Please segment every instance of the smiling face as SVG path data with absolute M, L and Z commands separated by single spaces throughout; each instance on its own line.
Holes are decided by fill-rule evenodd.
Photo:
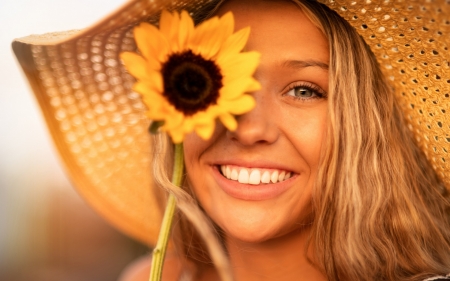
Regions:
M 317 173 L 322 143 L 325 136 L 327 117 L 328 68 L 329 54 L 327 41 L 318 28 L 314 26 L 295 3 L 280 1 L 228 1 L 219 9 L 219 15 L 231 10 L 235 17 L 235 30 L 250 26 L 252 31 L 245 50 L 255 50 L 261 53 L 261 62 L 254 76 L 261 84 L 261 90 L 253 93 L 257 106 L 248 113 L 238 117 L 238 129 L 233 132 L 228 131 L 219 123 L 212 138 L 206 142 L 193 133 L 187 136 L 184 143 L 187 175 L 191 187 L 200 204 L 217 225 L 222 228 L 228 237 L 250 242 L 259 242 L 284 235 L 310 222 L 311 208 L 311 196 Z

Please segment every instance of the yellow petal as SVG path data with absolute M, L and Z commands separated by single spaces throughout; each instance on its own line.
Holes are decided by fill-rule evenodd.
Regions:
M 151 107 L 153 108 L 149 108 L 149 109 L 146 113 L 147 118 L 151 120 L 160 121 L 164 121 L 170 116 L 157 108 Z M 160 107 L 159 109 L 161 109 Z
M 134 88 L 136 92 L 140 93 L 142 97 L 142 101 L 143 101 L 147 108 L 147 115 L 150 119 L 154 120 L 158 120 L 165 119 L 167 115 L 170 117 L 174 115 L 172 107 L 165 98 L 158 93 L 157 92 L 147 91 L 145 93 L 141 93 L 142 89 L 136 89 Z
M 223 43 L 219 52 L 217 56 L 218 61 L 222 60 L 226 61 L 229 56 L 232 55 L 239 53 L 245 46 L 247 42 L 250 32 L 250 27 L 247 27 L 240 30 L 228 37 L 224 43 Z
M 247 71 L 251 73 L 255 71 L 258 66 L 260 60 L 261 54 L 255 51 L 242 53 L 230 57 L 225 61 L 221 60 L 216 61 L 224 71 L 224 78 L 231 77 L 235 77 L 230 71 L 239 71 L 236 69 L 241 68 L 247 68 L 242 71 Z
M 205 124 L 212 121 L 213 120 L 224 111 L 217 105 L 211 105 L 204 111 L 202 111 L 198 112 L 191 117 L 194 120 L 195 124 Z
M 187 117 L 185 118 L 184 118 L 182 126 L 183 126 L 183 132 L 188 133 L 189 133 L 193 132 L 194 128 L 194 121 L 192 117 Z
M 179 48 L 178 43 L 178 31 L 180 19 L 178 12 L 171 13 L 166 10 L 163 10 L 161 14 L 160 23 L 159 27 L 161 32 L 166 38 L 171 48 L 171 52 L 178 52 Z
M 221 121 L 227 129 L 231 131 L 235 131 L 238 125 L 236 120 L 233 115 L 229 114 L 230 113 L 226 113 L 219 116 L 219 117 Z
M 120 54 L 120 58 L 121 58 L 128 72 L 138 80 L 146 79 L 149 71 L 151 71 L 151 68 L 150 68 L 148 63 L 144 58 L 140 56 L 135 53 L 128 52 L 124 52 Z
M 142 77 L 134 76 L 137 77 L 139 82 L 143 82 L 140 84 L 145 84 L 147 88 L 151 89 L 160 93 L 164 92 L 163 91 L 163 79 L 161 73 L 156 71 L 149 71 Z M 143 85 L 138 86 L 143 88 Z
M 201 55 L 206 59 L 210 58 L 204 55 L 209 51 L 206 46 L 204 41 L 208 41 L 208 39 L 214 32 L 219 21 L 218 17 L 213 17 L 203 22 L 196 27 L 193 34 L 191 39 L 188 44 L 188 48 L 192 50 L 195 53 Z
M 155 120 L 158 120 L 162 118 L 167 115 L 171 115 L 167 111 L 167 109 L 168 103 L 159 96 L 155 94 L 151 95 L 146 95 L 143 99 L 144 102 L 148 109 L 148 114 L 154 116 Z
M 233 34 L 234 28 L 234 19 L 233 15 L 231 11 L 229 11 L 220 18 L 220 24 L 224 26 L 224 34 L 226 37 L 224 40 L 224 41 Z
M 257 68 L 259 64 L 260 60 L 260 54 L 256 52 L 248 52 L 232 56 L 228 61 L 219 64 L 222 70 L 223 78 L 223 83 L 225 84 L 233 81 L 242 77 L 249 77 L 253 75 Z
M 251 95 L 245 94 L 234 100 L 229 100 L 221 99 L 218 101 L 219 105 L 220 106 L 225 108 L 232 114 L 238 115 L 243 114 L 249 111 L 254 108 L 255 104 L 256 104 L 254 99 Z
M 162 62 L 166 59 L 169 49 L 169 45 L 166 39 L 162 35 L 160 31 L 154 26 L 147 23 L 141 23 L 139 26 L 135 27 L 133 31 L 136 42 L 138 48 L 154 70 L 159 70 Z
M 168 134 L 171 136 L 172 140 L 173 143 L 176 144 L 183 142 L 184 134 L 182 130 L 171 130 L 173 131 L 168 131 Z
M 253 80 L 253 82 L 249 85 L 248 86 L 246 90 L 244 91 L 247 92 L 251 92 L 256 91 L 261 89 L 261 85 L 257 80 Z
M 201 43 L 204 48 L 201 54 L 208 58 L 214 58 L 217 54 L 224 42 L 232 35 L 234 28 L 234 20 L 232 12 L 228 12 L 220 18 L 215 27 L 211 26 L 211 29 L 215 29 L 210 31 L 210 35 L 205 34 L 203 38 Z
M 195 131 L 201 138 L 205 140 L 209 139 L 212 135 L 214 131 L 215 123 L 213 122 L 210 123 L 205 125 L 200 125 L 195 127 Z
M 260 56 L 255 52 L 241 54 L 240 52 L 245 46 L 248 38 L 249 28 L 241 30 L 234 34 L 234 20 L 231 13 L 227 13 L 220 18 L 214 17 L 195 27 L 192 19 L 186 11 L 171 13 L 165 10 L 161 14 L 159 29 L 151 25 L 144 23 L 135 28 L 134 33 L 137 45 L 142 56 L 135 54 L 125 53 L 121 55 L 126 67 L 137 80 L 133 88 L 137 92 L 141 94 L 143 101 L 148 107 L 146 115 L 153 120 L 165 121 L 161 129 L 171 137 L 173 142 L 178 143 L 183 141 L 185 135 L 194 131 L 204 139 L 209 139 L 214 132 L 215 121 L 218 117 L 228 130 L 236 130 L 237 122 L 232 114 L 242 114 L 249 111 L 256 105 L 252 96 L 245 93 L 259 89 L 260 85 L 252 76 L 257 68 Z M 188 116 L 177 110 L 167 99 L 163 92 L 164 88 L 161 68 L 170 54 L 188 51 L 188 49 L 208 60 L 212 60 L 219 68 L 223 76 L 222 82 L 223 84 L 217 104 L 211 105 L 204 110 Z
M 234 81 L 224 84 L 224 85 L 220 90 L 220 99 L 233 100 L 244 94 L 246 92 L 250 92 L 249 88 L 250 89 L 254 90 L 255 80 L 251 77 L 246 76 L 248 77 L 243 77 L 239 79 L 235 79 Z
M 159 93 L 147 91 L 146 93 L 141 93 L 142 97 L 142 100 L 146 106 L 148 110 L 148 112 L 147 110 L 148 115 L 152 115 L 155 120 L 160 120 L 163 116 L 167 115 L 171 114 L 167 112 L 167 108 L 170 104 L 165 100 L 165 98 L 158 94 Z M 140 91 L 135 91 L 138 92 Z
M 165 98 L 160 94 L 160 92 L 155 90 L 155 89 L 152 85 L 142 82 L 137 81 L 133 86 L 133 91 L 134 91 L 140 94 L 145 98 L 148 96 L 148 97 L 153 98 L 153 96 L 157 96 L 158 100 L 163 99 Z
M 149 106 L 149 110 L 146 113 L 147 117 L 152 120 L 164 121 L 164 125 L 160 128 L 164 131 L 171 130 L 175 128 L 180 127 L 183 119 L 183 115 L 178 113 L 170 104 L 164 101 L 165 102 L 157 103 L 153 104 L 153 106 Z
M 185 119 L 183 114 L 182 113 L 175 110 L 171 112 L 171 116 L 166 117 L 166 121 L 164 127 L 168 130 L 175 130 L 178 128 L 182 127 L 184 120 Z
M 178 42 L 180 49 L 181 50 L 186 49 L 187 45 L 190 40 L 190 37 L 193 35 L 194 31 L 194 23 L 187 11 L 183 10 L 181 13 L 180 23 L 179 30 L 178 38 Z

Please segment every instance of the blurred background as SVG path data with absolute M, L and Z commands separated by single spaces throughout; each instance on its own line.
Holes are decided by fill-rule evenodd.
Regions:
M 79 0 L 75 1 L 39 0 L 0 0 L 0 206 L 0 281 L 19 281 L 23 280 L 44 281 L 62 280 L 67 281 L 112 281 L 117 279 L 120 273 L 131 261 L 149 252 L 146 247 L 124 236 L 108 225 L 87 206 L 72 187 L 60 165 L 58 156 L 54 148 L 37 103 L 14 57 L 10 46 L 13 39 L 33 34 L 85 28 L 121 5 L 125 0 Z

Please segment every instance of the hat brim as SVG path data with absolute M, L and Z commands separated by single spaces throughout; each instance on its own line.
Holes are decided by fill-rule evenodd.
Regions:
M 151 172 L 151 143 L 148 131 L 149 122 L 144 115 L 146 109 L 139 96 L 131 90 L 134 80 L 125 70 L 119 58 L 121 51 L 136 50 L 131 28 L 142 21 L 155 23 L 162 9 L 175 10 L 186 9 L 199 18 L 212 9 L 217 1 L 197 0 L 189 2 L 183 1 L 135 1 L 127 1 L 123 6 L 85 30 L 31 36 L 14 40 L 12 47 L 40 105 L 51 134 L 68 173 L 78 191 L 94 209 L 116 227 L 131 236 L 149 245 L 155 243 L 162 215 L 154 193 Z M 394 88 L 410 127 L 416 136 L 418 143 L 445 184 L 450 188 L 450 120 L 449 116 L 450 108 L 450 4 L 445 0 L 400 2 L 392 1 L 365 1 L 361 3 L 339 0 L 323 2 L 336 11 L 354 27 L 371 47 L 377 58 L 384 73 Z

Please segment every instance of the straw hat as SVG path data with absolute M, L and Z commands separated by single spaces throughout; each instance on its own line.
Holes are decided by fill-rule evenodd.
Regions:
M 94 25 L 84 30 L 31 36 L 15 40 L 12 46 L 38 100 L 53 138 L 72 181 L 80 193 L 93 208 L 115 226 L 127 234 L 149 245 L 155 243 L 162 216 L 152 193 L 152 180 L 150 162 L 151 144 L 148 131 L 149 122 L 144 114 L 146 110 L 139 96 L 130 89 L 135 80 L 125 70 L 118 56 L 123 51 L 134 51 L 136 47 L 131 30 L 138 23 L 144 21 L 155 23 L 162 9 L 174 10 L 187 9 L 197 20 L 212 11 L 218 1 L 211 0 L 134 0 L 126 2 L 123 6 Z M 414 132 L 418 143 L 447 187 L 450 188 L 450 55 L 450 0 L 321 0 L 325 4 L 335 10 L 355 28 L 372 48 L 385 74 L 395 88 L 397 97 L 404 111 L 409 128 Z

